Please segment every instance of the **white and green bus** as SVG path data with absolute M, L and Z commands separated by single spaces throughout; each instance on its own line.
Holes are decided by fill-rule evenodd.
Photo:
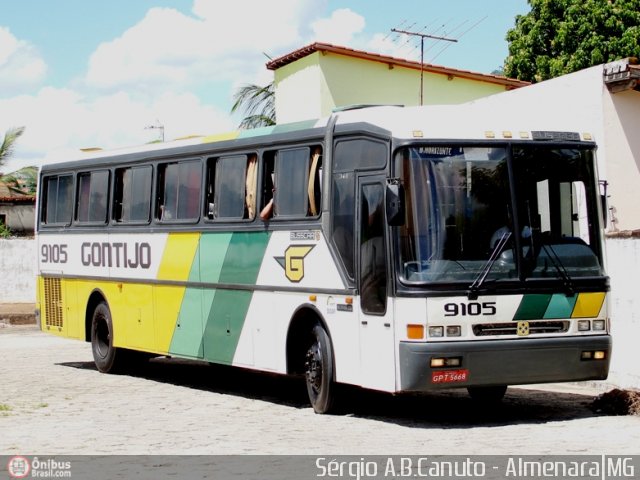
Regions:
M 458 106 L 433 107 L 369 107 L 338 111 L 328 118 L 119 151 L 89 153 L 83 157 L 41 167 L 37 227 L 38 257 L 38 304 L 42 331 L 91 342 L 97 370 L 108 373 L 125 368 L 144 354 L 193 359 L 282 374 L 304 374 L 311 404 L 318 414 L 331 411 L 338 383 L 389 392 L 429 391 L 462 386 L 479 399 L 500 399 L 509 385 L 601 379 L 607 378 L 611 349 L 607 303 L 608 279 L 603 269 L 602 210 L 595 160 L 596 146 L 589 135 L 571 130 L 553 131 L 504 119 L 487 124 L 488 114 Z

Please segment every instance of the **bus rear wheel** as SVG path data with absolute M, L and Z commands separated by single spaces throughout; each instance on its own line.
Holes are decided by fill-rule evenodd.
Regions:
M 336 387 L 333 378 L 333 354 L 330 340 L 324 328 L 320 325 L 316 323 L 311 332 L 311 341 L 305 355 L 305 374 L 307 390 L 310 401 L 315 413 L 323 414 L 330 412 L 333 407 Z
M 111 316 L 108 305 L 103 301 L 97 305 L 93 312 L 91 326 L 91 336 L 92 352 L 95 364 L 99 371 L 105 373 L 116 373 L 120 368 L 122 363 L 121 358 L 124 352 L 119 351 L 113 344 L 113 328 Z

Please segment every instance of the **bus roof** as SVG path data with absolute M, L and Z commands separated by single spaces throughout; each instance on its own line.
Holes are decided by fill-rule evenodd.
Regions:
M 490 102 L 477 101 L 458 105 L 433 105 L 414 107 L 390 106 L 359 106 L 334 112 L 337 127 L 353 124 L 367 124 L 377 129 L 384 130 L 397 139 L 477 140 L 496 139 L 515 139 L 526 140 L 532 138 L 531 131 L 562 131 L 581 132 L 580 139 L 590 141 L 592 136 L 583 133 L 577 124 L 568 125 L 547 112 L 536 115 L 530 111 L 517 114 Z M 203 136 L 194 136 L 162 143 L 156 143 L 110 150 L 90 149 L 70 155 L 68 151 L 55 155 L 50 163 L 59 163 L 80 160 L 92 160 L 123 155 L 178 150 L 185 147 L 237 140 L 244 140 L 279 134 L 291 134 L 326 127 L 331 117 L 324 118 Z

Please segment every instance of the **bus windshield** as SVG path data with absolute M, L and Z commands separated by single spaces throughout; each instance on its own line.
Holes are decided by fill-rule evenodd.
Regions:
M 454 145 L 420 146 L 405 147 L 396 154 L 396 170 L 405 188 L 406 221 L 399 229 L 400 275 L 404 283 L 463 283 L 466 287 L 482 278 L 482 282 L 505 282 L 532 279 L 560 279 L 566 282 L 575 277 L 602 276 L 598 204 L 599 199 L 591 150 L 583 148 L 563 148 L 522 143 L 497 147 Z

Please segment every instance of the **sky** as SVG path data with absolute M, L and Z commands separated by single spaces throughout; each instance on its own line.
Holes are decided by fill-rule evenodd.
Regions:
M 79 148 L 99 147 L 109 149 L 142 144 L 158 139 L 163 125 L 166 141 L 186 135 L 199 135 L 235 130 L 242 116 L 230 114 L 233 93 L 244 84 L 268 84 L 274 75 L 265 66 L 267 61 L 317 41 L 420 61 L 419 43 L 390 32 L 394 28 L 458 39 L 457 43 L 425 41 L 425 62 L 485 73 L 501 67 L 507 54 L 506 31 L 515 25 L 515 16 L 530 11 L 527 0 L 275 0 L 108 0 L 21 0 L 2 10 L 0 17 L 0 137 L 11 127 L 26 126 L 25 134 L 18 140 L 13 157 L 0 171 L 5 174 L 27 165 L 39 165 L 53 158 L 77 157 Z

